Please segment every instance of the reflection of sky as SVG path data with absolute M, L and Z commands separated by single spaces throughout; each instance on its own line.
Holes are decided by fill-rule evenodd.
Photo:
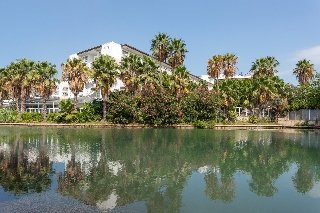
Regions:
M 317 182 L 312 189 L 312 190 L 309 191 L 308 195 L 313 198 L 319 199 L 320 197 L 320 182 Z

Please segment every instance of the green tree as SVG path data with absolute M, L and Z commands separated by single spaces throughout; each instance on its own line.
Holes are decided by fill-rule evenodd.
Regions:
M 89 69 L 86 65 L 82 60 L 77 58 L 72 58 L 74 59 L 68 59 L 66 63 L 62 64 L 62 70 L 63 68 L 62 76 L 62 80 L 68 82 L 71 91 L 74 95 L 74 109 L 76 110 L 78 102 L 78 95 L 84 88 L 86 81 L 87 83 L 88 77 L 88 73 Z
M 233 77 L 235 75 L 237 68 L 237 63 L 238 57 L 234 54 L 230 53 L 226 53 L 228 54 L 223 55 L 223 73 L 225 77 L 226 78 Z
M 315 71 L 314 64 L 312 64 L 310 60 L 303 59 L 303 60 L 298 61 L 295 68 L 294 69 L 293 73 L 296 77 L 298 80 L 300 84 L 305 84 L 309 82 L 314 76 L 315 75 Z
M 219 76 L 222 72 L 224 66 L 223 57 L 222 55 L 215 55 L 210 59 L 208 60 L 207 71 L 208 75 L 212 78 L 216 80 L 215 84 L 218 85 L 218 80 Z
M 55 65 L 45 61 L 46 62 L 40 62 L 36 64 L 36 71 L 34 76 L 35 84 L 35 90 L 39 93 L 42 98 L 43 102 L 43 108 L 42 112 L 44 116 L 45 122 L 47 118 L 47 100 L 48 102 L 50 96 L 53 94 L 57 87 L 58 79 L 55 78 L 56 73 L 57 75 L 57 70 L 55 66 Z
M 171 40 L 169 45 L 168 47 L 169 53 L 169 57 L 168 61 L 173 70 L 174 69 L 178 67 L 183 65 L 187 51 L 185 42 L 181 39 L 177 39 L 175 38 Z
M 151 46 L 152 56 L 154 56 L 158 61 L 162 62 L 166 62 L 169 56 L 169 52 L 170 38 L 166 33 L 158 33 L 151 42 Z
M 141 70 L 142 66 L 142 58 L 134 54 L 130 54 L 128 55 L 122 59 L 121 66 L 121 70 L 120 77 L 129 92 L 132 94 L 136 93 L 137 91 L 141 89 L 140 87 L 139 89 L 140 83 L 140 75 L 142 74 Z
M 266 76 L 270 77 L 274 76 L 275 73 L 277 73 L 277 66 L 279 66 L 279 62 L 277 61 L 275 57 L 266 56 L 268 57 L 258 59 L 254 62 L 253 63 L 251 68 L 250 71 L 253 75 L 253 78 L 256 78 L 262 76 Z
M 7 97 L 8 97 L 8 92 L 7 87 L 8 79 L 6 78 L 8 78 L 7 74 L 8 76 L 7 70 L 4 68 L 0 68 L 0 107 L 2 107 L 3 103 L 3 99 Z
M 20 110 L 20 105 L 21 107 L 21 112 L 24 112 L 26 107 L 25 103 L 27 98 L 30 95 L 34 79 L 33 80 L 33 75 L 35 67 L 35 62 L 28 59 L 21 59 L 14 62 L 12 62 L 6 69 L 8 73 L 7 77 L 8 83 L 7 81 L 7 86 L 10 97 L 15 100 L 16 105 L 16 109 L 18 113 Z M 21 106 L 20 104 L 21 101 Z
M 115 60 L 115 59 L 110 56 L 106 55 L 102 55 L 95 59 L 95 60 L 92 64 L 92 69 L 91 76 L 94 80 L 97 89 L 100 89 L 103 100 L 103 116 L 102 118 L 103 122 L 106 118 L 107 108 L 107 101 L 109 96 L 110 90 L 110 89 L 115 82 L 119 74 L 118 69 L 118 65 Z

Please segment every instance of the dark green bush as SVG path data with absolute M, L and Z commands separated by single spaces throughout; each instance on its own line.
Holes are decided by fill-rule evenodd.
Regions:
M 21 121 L 26 122 L 40 122 L 44 120 L 44 118 L 42 113 L 34 112 L 25 112 L 21 114 L 20 115 Z
M 86 103 L 82 105 L 82 107 L 81 112 L 76 113 L 76 118 L 75 122 L 79 123 L 83 123 L 88 122 L 97 121 L 101 120 L 101 111 L 99 111 L 98 104 L 94 103 Z
M 183 120 L 188 123 L 191 123 L 199 121 L 218 120 L 216 121 L 220 120 L 220 114 L 221 105 L 219 101 L 219 97 L 214 92 L 206 90 L 206 89 L 201 88 L 199 89 L 191 92 L 185 95 L 182 100 L 181 105 L 181 109 L 183 113 Z
M 107 111 L 107 120 L 109 120 L 114 123 L 126 124 L 130 123 L 134 123 L 135 121 L 139 122 L 139 117 L 138 102 L 139 98 L 133 96 L 129 93 L 124 91 L 116 91 L 112 93 L 111 94 L 108 102 Z
M 179 108 L 177 100 L 175 96 L 171 94 L 171 92 L 163 88 L 143 88 L 140 104 L 140 110 L 141 116 L 143 123 L 147 124 L 158 125 L 167 125 L 176 124 L 180 122 L 182 114 Z

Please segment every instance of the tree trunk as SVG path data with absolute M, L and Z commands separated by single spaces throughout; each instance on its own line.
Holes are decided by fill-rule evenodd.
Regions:
M 74 111 L 77 112 L 77 108 L 78 102 L 77 95 L 79 94 L 74 94 Z
M 107 108 L 107 104 L 108 94 L 109 93 L 105 92 L 103 98 L 103 114 L 102 121 L 106 121 Z
M 18 114 L 20 111 L 19 102 L 20 104 L 20 98 L 16 98 L 15 102 L 16 100 L 15 106 L 16 104 L 16 110 Z
M 45 123 L 47 120 L 47 103 L 46 105 L 47 99 L 45 98 L 43 98 L 43 101 L 42 112 Z

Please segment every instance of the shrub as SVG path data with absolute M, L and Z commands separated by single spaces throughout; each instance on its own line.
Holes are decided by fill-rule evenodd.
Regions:
M 155 125 L 170 125 L 174 124 L 179 123 L 182 116 L 182 114 L 180 110 L 175 96 L 168 91 L 163 88 L 143 88 L 140 104 L 140 110 L 141 116 L 143 123 Z
M 109 120 L 114 123 L 126 124 L 136 122 L 134 121 L 139 121 L 139 117 L 138 102 L 139 98 L 133 96 L 127 92 L 123 91 L 117 91 L 112 93 L 111 94 L 108 102 L 107 109 L 107 120 Z
M 91 103 L 86 103 L 82 105 L 82 109 L 81 112 L 76 113 L 76 118 L 75 122 L 80 123 L 96 121 L 101 120 L 101 114 L 100 107 L 98 104 L 98 102 L 93 102 Z
M 197 120 L 199 121 L 195 121 L 193 124 L 193 126 L 201 129 L 205 129 L 208 128 L 208 124 L 204 121 L 203 121 Z
M 258 117 L 254 115 L 250 115 L 248 121 L 250 122 L 248 123 L 256 124 L 258 121 Z
M 56 112 L 54 113 L 49 113 L 47 116 L 47 121 L 57 123 L 64 123 L 65 121 L 65 113 Z
M 61 100 L 59 106 L 60 104 L 60 112 L 63 113 L 69 114 L 72 113 L 74 105 L 73 104 L 71 100 L 69 99 L 65 100 Z
M 181 109 L 183 113 L 183 120 L 188 123 L 191 123 L 199 121 L 206 121 L 216 119 L 216 120 L 220 120 L 220 105 L 219 98 L 214 92 L 206 90 L 206 89 L 201 88 L 191 92 L 182 98 Z
M 21 121 L 26 122 L 40 122 L 44 120 L 44 118 L 42 113 L 34 112 L 25 112 L 21 114 L 20 115 Z
M 19 114 L 15 111 L 8 109 L 3 108 L 1 109 L 0 110 L 0 122 L 4 123 L 17 122 L 19 120 L 18 115 Z

